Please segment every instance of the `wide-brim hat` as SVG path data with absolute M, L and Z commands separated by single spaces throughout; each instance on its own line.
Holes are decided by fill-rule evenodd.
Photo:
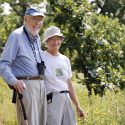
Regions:
M 50 38 L 54 36 L 58 36 L 61 37 L 61 40 L 65 39 L 64 38 L 63 34 L 60 32 L 60 28 L 53 26 L 49 27 L 49 28 L 45 30 L 44 35 L 43 42 L 45 42 Z
M 28 8 L 25 13 L 25 17 L 26 15 L 37 16 L 43 16 L 44 17 L 45 16 L 43 12 L 40 10 L 36 8 L 31 7 L 33 8 Z

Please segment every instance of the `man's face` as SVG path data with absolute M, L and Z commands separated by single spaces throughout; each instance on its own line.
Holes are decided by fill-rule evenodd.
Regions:
M 40 30 L 43 24 L 43 17 L 41 16 L 32 16 L 28 15 L 24 17 L 24 20 L 25 24 L 27 27 L 30 33 L 34 36 L 37 34 L 38 34 L 38 33 Z

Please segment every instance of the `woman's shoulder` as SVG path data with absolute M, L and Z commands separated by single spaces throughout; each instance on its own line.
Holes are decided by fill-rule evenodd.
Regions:
M 60 53 L 60 57 L 66 60 L 70 60 L 69 59 L 66 55 Z

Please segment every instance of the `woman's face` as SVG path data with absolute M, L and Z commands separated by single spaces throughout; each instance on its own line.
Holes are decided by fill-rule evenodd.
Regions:
M 61 37 L 59 36 L 54 36 L 50 38 L 49 38 L 46 43 L 48 51 L 49 50 L 54 51 L 58 51 L 61 45 L 62 41 Z
M 38 34 L 38 33 L 43 25 L 43 17 L 41 16 L 32 16 L 28 15 L 24 17 L 24 20 L 25 24 L 27 27 L 29 31 L 32 35 L 34 35 Z

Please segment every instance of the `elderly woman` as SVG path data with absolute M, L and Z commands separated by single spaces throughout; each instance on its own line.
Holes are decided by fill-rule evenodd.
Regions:
M 75 93 L 74 90 L 71 80 L 72 75 L 70 62 L 68 58 L 60 53 L 59 50 L 59 49 L 64 38 L 63 34 L 61 33 L 59 28 L 54 26 L 50 26 L 44 33 L 44 41 L 47 48 L 47 50 L 43 52 L 42 57 L 45 62 L 46 66 L 45 75 L 45 84 L 47 91 L 47 101 L 48 103 L 47 108 L 48 106 L 47 113 L 47 125 L 76 125 L 75 115 L 71 105 L 70 97 L 73 102 L 74 103 L 79 117 L 84 117 L 84 114 L 81 108 Z

